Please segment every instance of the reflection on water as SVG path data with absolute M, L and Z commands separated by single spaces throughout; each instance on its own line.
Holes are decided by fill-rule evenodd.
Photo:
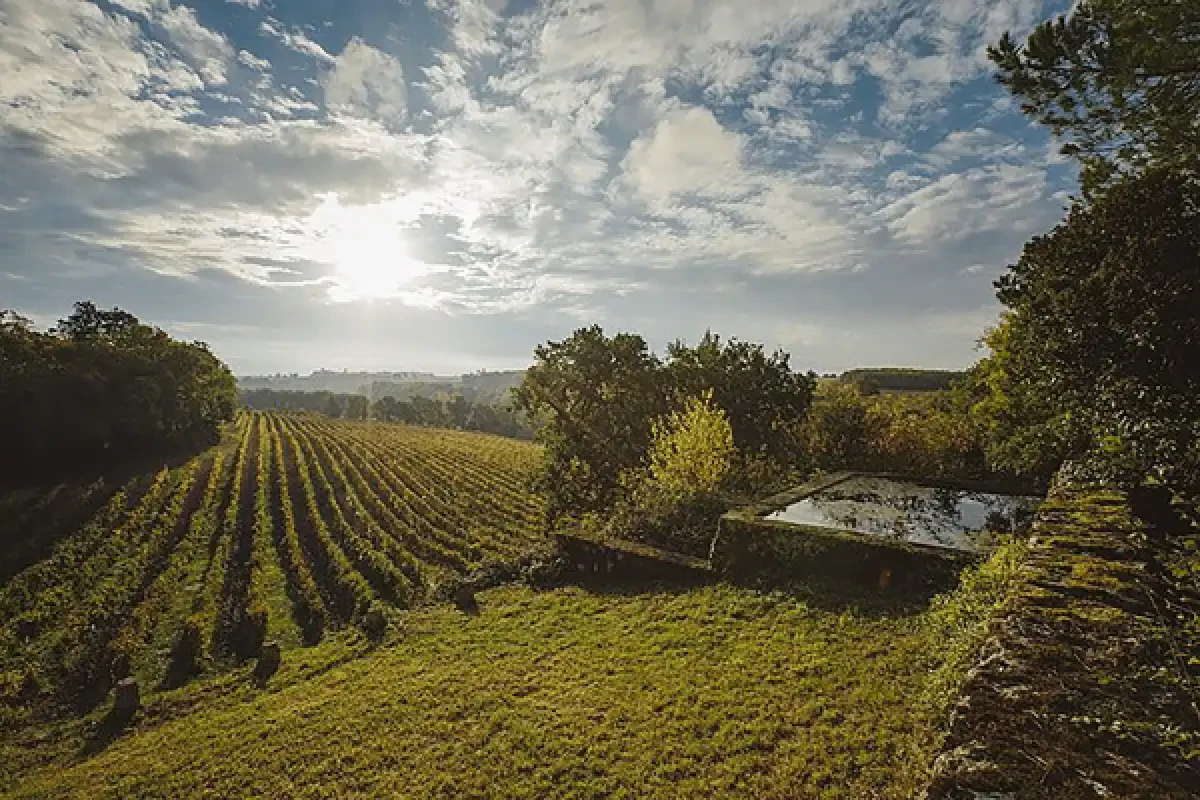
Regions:
M 879 477 L 858 476 L 831 486 L 770 515 L 766 519 L 847 530 L 919 543 L 969 550 L 985 549 L 990 546 L 996 534 L 1018 529 L 1027 523 L 1041 498 L 997 494 L 931 487 Z

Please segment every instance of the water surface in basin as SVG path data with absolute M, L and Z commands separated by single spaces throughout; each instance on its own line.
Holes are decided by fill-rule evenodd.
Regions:
M 845 530 L 919 543 L 965 550 L 983 550 L 991 546 L 997 534 L 1018 529 L 1027 524 L 1041 498 L 1031 496 L 1011 495 L 932 487 L 883 477 L 855 476 L 825 488 L 766 517 L 770 520 Z

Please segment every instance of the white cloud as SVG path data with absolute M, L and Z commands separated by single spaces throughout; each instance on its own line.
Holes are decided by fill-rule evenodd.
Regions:
M 351 40 L 320 79 L 326 102 L 332 110 L 354 116 L 366 116 L 386 120 L 395 120 L 405 114 L 407 92 L 400 63 L 395 58 L 376 49 L 356 38 Z
M 191 64 L 209 85 L 218 85 L 226 83 L 226 67 L 234 58 L 233 48 L 225 37 L 202 26 L 197 19 L 194 11 L 185 6 L 175 6 L 157 15 L 155 20 L 168 34 L 171 40 L 179 49 L 187 62 Z
M 287 30 L 278 20 L 268 17 L 260 23 L 260 32 L 276 39 L 293 51 L 309 56 L 326 63 L 332 63 L 334 59 L 326 50 L 299 30 Z
M 173 5 L 171 0 L 114 0 L 115 5 L 147 20 L 164 34 L 184 61 L 199 74 L 207 85 L 220 86 L 227 81 L 226 68 L 234 58 L 234 50 L 226 37 L 203 26 L 192 9 L 184 5 Z
M 740 193 L 746 189 L 739 166 L 743 144 L 740 136 L 724 129 L 707 108 L 686 108 L 673 112 L 664 118 L 650 134 L 633 142 L 623 165 L 627 178 L 641 197 L 652 204 L 661 204 L 680 194 L 694 193 L 707 197 L 717 197 Z
M 849 85 L 855 82 L 854 70 L 850 63 L 845 59 L 840 59 L 833 64 L 830 76 L 832 82 L 837 85 Z
M 261 72 L 271 72 L 271 63 L 265 59 L 260 58 L 245 50 L 241 50 L 238 54 L 238 61 L 243 65 L 251 69 Z
M 21 4 L 8 8 L 0 23 L 0 95 L 6 113 L 0 116 L 0 133 L 18 137 L 49 157 L 66 161 L 98 175 L 119 175 L 122 171 L 115 157 L 113 137 L 124 130 L 169 126 L 180 112 L 166 103 L 138 101 L 140 92 L 157 86 L 165 90 L 199 88 L 200 80 L 186 64 L 174 62 L 164 53 L 141 40 L 138 24 L 120 15 L 106 14 L 94 5 L 58 0 L 49 0 L 36 4 Z
M 917 189 L 881 209 L 879 215 L 900 239 L 909 243 L 935 244 L 940 241 L 957 239 L 983 231 L 1005 230 L 1023 232 L 1047 216 L 1045 172 L 1035 167 L 1018 165 L 993 165 L 945 175 L 928 185 Z
M 426 27 L 446 26 L 424 43 L 416 38 L 426 28 L 335 30 L 351 37 L 335 58 L 289 19 L 263 18 L 258 32 L 271 39 L 236 52 L 225 35 L 202 26 L 192 9 L 163 0 L 119 0 L 120 12 L 69 0 L 16 3 L 0 17 L 0 145 L 20 141 L 20 165 L 0 164 L 0 178 L 38 187 L 22 216 L 43 220 L 18 232 L 47 259 L 76 264 L 84 251 L 190 279 L 211 272 L 344 301 L 371 295 L 456 313 L 554 312 L 575 321 L 613 314 L 624 323 L 704 319 L 704 304 L 745 302 L 738 319 L 764 336 L 782 336 L 778 320 L 823 313 L 822 324 L 849 325 L 801 287 L 846 286 L 831 304 L 921 303 L 933 303 L 939 278 L 980 287 L 969 300 L 937 296 L 966 315 L 987 300 L 987 283 L 967 265 L 1001 263 L 1020 239 L 1059 214 L 1044 168 L 1051 155 L 1023 126 L 1015 133 L 993 131 L 991 121 L 1017 115 L 982 96 L 978 113 L 944 102 L 949 92 L 984 73 L 979 49 L 998 25 L 1024 25 L 1030 0 L 915 5 L 884 0 L 756 0 L 553 0 L 518 9 L 496 0 L 436 0 Z M 79 208 L 81 222 L 60 232 L 37 209 Z M 834 347 L 804 322 L 787 329 L 797 345 Z M 894 319 L 869 330 L 903 330 Z
M 1021 159 L 1025 153 L 1023 145 L 1007 136 L 984 128 L 975 128 L 970 130 L 951 131 L 947 135 L 923 156 L 922 160 L 928 167 L 938 170 L 945 170 L 966 160 L 977 159 L 987 161 L 995 161 Z

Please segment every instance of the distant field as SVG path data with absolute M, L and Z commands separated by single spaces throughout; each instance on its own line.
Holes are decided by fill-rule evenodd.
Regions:
M 100 698 L 114 677 L 131 673 L 146 687 L 157 687 L 168 674 L 171 648 L 187 623 L 199 636 L 201 667 L 213 668 L 245 656 L 247 631 L 266 623 L 266 637 L 289 647 L 312 643 L 363 614 L 374 602 L 401 608 L 418 603 L 439 583 L 488 561 L 513 559 L 540 542 L 540 502 L 526 487 L 540 451 L 533 445 L 492 436 L 382 424 L 337 422 L 321 418 L 255 413 L 242 415 L 230 440 L 181 466 L 138 477 L 121 486 L 60 487 L 45 494 L 22 492 L 0 498 L 0 712 L 5 715 L 5 697 L 34 694 L 57 700 Z

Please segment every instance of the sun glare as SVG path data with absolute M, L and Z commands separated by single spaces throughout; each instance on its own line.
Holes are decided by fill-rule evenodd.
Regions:
M 313 215 L 311 223 L 317 239 L 315 259 L 330 266 L 330 297 L 338 301 L 362 301 L 403 298 L 410 294 L 421 295 L 419 290 L 414 291 L 413 281 L 429 273 L 429 267 L 411 256 L 401 215 L 397 213 L 398 209 L 387 202 L 373 205 L 343 205 L 335 194 L 326 198 Z

